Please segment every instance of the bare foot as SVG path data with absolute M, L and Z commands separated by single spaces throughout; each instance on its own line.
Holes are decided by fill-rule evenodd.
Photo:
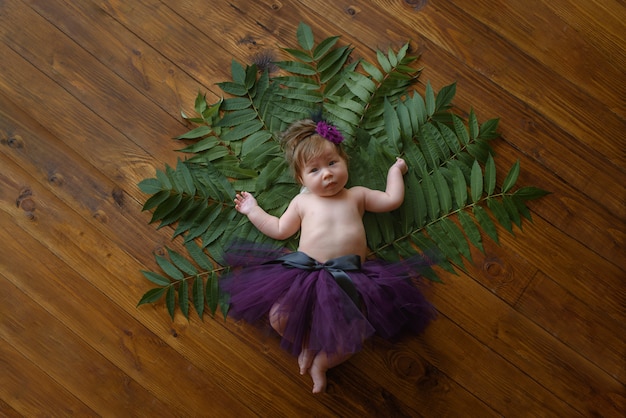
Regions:
M 304 348 L 303 348 L 298 357 L 298 362 L 300 370 L 300 374 L 303 375 L 308 372 L 310 368 L 316 353 L 314 351 Z
M 324 369 L 318 364 L 314 361 L 309 370 L 311 376 L 313 381 L 313 386 L 312 393 L 321 393 L 325 391 L 327 383 L 326 373 L 326 369 Z M 321 355 L 325 356 L 325 353 L 318 353 L 317 357 Z

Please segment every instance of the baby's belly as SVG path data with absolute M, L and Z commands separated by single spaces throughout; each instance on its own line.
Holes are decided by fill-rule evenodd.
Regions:
M 325 262 L 330 259 L 350 254 L 360 255 L 363 260 L 366 254 L 366 241 L 364 231 L 353 230 L 351 231 L 340 231 L 343 233 L 336 233 L 339 231 L 323 231 L 309 236 L 308 239 L 301 239 L 299 246 L 299 250 L 305 253 L 319 262 Z

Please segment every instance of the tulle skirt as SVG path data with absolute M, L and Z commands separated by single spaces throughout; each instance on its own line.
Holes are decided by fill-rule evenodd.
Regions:
M 421 333 L 435 316 L 435 310 L 416 285 L 417 271 L 424 266 L 424 261 L 416 258 L 396 263 L 390 263 L 379 260 L 366 260 L 358 270 L 345 271 L 358 293 L 358 300 L 351 298 L 329 270 L 324 268 L 308 269 L 295 268 L 276 261 L 279 257 L 286 255 L 285 251 L 258 249 L 228 250 L 226 259 L 233 268 L 230 273 L 220 280 L 221 289 L 230 295 L 230 307 L 229 314 L 232 318 L 254 324 L 266 318 L 272 309 L 272 319 L 279 319 L 283 328 L 281 347 L 296 355 L 305 347 L 312 350 L 330 353 L 354 353 L 360 351 L 365 340 L 376 333 L 389 340 L 406 330 Z

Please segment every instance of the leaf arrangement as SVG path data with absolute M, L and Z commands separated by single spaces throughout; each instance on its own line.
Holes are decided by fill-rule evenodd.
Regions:
M 401 155 L 409 166 L 404 204 L 395 212 L 379 214 L 366 213 L 364 219 L 369 247 L 374 255 L 391 261 L 426 252 L 437 259 L 441 267 L 450 272 L 465 268 L 463 259 L 472 262 L 470 245 L 483 251 L 483 233 L 498 243 L 497 223 L 513 234 L 513 225 L 521 228 L 523 218 L 532 219 L 525 202 L 544 196 L 546 192 L 533 186 L 514 189 L 519 173 L 519 161 L 514 164 L 498 189 L 493 153 L 489 143 L 497 137 L 498 118 L 480 124 L 472 110 L 466 120 L 453 112 L 451 103 L 457 89 L 454 83 L 436 93 L 428 82 L 422 95 L 414 88 L 421 71 L 412 65 L 419 58 L 408 54 L 408 43 L 398 50 L 378 51 L 376 64 L 361 60 L 351 61 L 352 47 L 338 45 L 339 36 L 329 37 L 316 44 L 310 27 L 302 22 L 297 29 L 298 48 L 284 48 L 291 59 L 272 63 L 280 70 L 275 74 L 254 64 L 244 66 L 234 61 L 231 66 L 232 80 L 218 84 L 227 97 L 211 105 L 201 93 L 195 98 L 195 117 L 181 116 L 197 127 L 177 138 L 191 143 L 180 150 L 187 157 L 174 167 L 167 166 L 139 184 L 141 190 L 150 196 L 142 209 L 153 212 L 151 222 L 174 229 L 172 238 L 182 239 L 188 257 L 168 248 L 168 257 L 155 255 L 161 272 L 143 271 L 144 276 L 156 286 L 144 294 L 138 305 L 156 302 L 164 297 L 170 317 L 174 317 L 176 305 L 188 319 L 191 304 L 201 318 L 207 307 L 213 316 L 219 308 L 225 316 L 229 304 L 218 288 L 219 277 L 228 270 L 223 254 L 233 242 L 242 240 L 261 245 L 274 244 L 296 249 L 298 236 L 278 243 L 258 232 L 246 217 L 238 214 L 232 205 L 236 189 L 254 193 L 261 207 L 279 217 L 300 188 L 289 173 L 277 135 L 293 122 L 321 112 L 324 118 L 339 128 L 347 139 L 343 143 L 350 158 L 350 179 L 348 187 L 358 185 L 384 190 L 387 169 Z M 439 280 L 430 268 L 424 274 L 432 280 Z

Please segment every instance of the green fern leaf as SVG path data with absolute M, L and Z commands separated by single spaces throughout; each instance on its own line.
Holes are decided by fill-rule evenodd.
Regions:
M 253 120 L 258 116 L 254 109 L 248 108 L 239 110 L 235 110 L 228 113 L 222 118 L 216 126 L 226 127 L 231 126 L 236 126 L 249 121 Z
M 468 145 L 470 142 L 470 136 L 464 123 L 462 119 L 456 115 L 453 114 L 452 117 L 455 132 L 457 136 L 461 141 L 462 145 Z
M 453 274 L 457 274 L 454 268 L 451 263 L 439 247 L 430 237 L 426 235 L 426 231 L 425 230 L 418 233 L 410 235 L 412 240 L 416 245 L 419 248 L 433 260 L 436 260 L 438 266 L 444 269 L 444 270 Z
M 177 193 L 169 197 L 155 209 L 150 223 L 152 223 L 162 219 L 173 211 L 178 207 L 182 200 L 182 195 Z
M 157 227 L 159 229 L 172 224 L 178 221 L 186 215 L 189 210 L 193 207 L 195 202 L 193 196 L 183 196 L 181 203 L 177 206 L 175 210 L 171 212 L 167 215 L 162 218 L 161 221 Z
M 453 165 L 451 169 L 452 177 L 452 184 L 454 197 L 457 207 L 460 208 L 464 207 L 466 205 L 468 196 L 467 191 L 467 184 L 465 180 L 465 176 L 458 165 Z
M 494 193 L 496 184 L 496 169 L 494 159 L 490 154 L 485 165 L 484 180 L 484 185 L 487 196 L 491 196 Z
M 297 49 L 287 48 L 282 48 L 282 50 L 286 52 L 296 59 L 304 62 L 309 63 L 314 61 L 313 57 L 306 52 Z
M 475 204 L 479 201 L 483 193 L 483 174 L 478 161 L 474 161 L 471 172 L 470 187 L 472 200 Z
M 178 299 L 179 307 L 185 318 L 189 319 L 189 295 L 188 282 L 184 280 L 181 280 L 178 289 Z
M 228 98 L 224 99 L 221 105 L 221 110 L 226 111 L 234 111 L 239 110 L 246 109 L 250 107 L 252 103 L 249 97 L 234 97 L 232 98 Z
M 167 286 L 171 284 L 170 280 L 167 278 L 159 274 L 149 271 L 141 271 L 142 274 L 151 282 L 160 286 Z
M 336 44 L 340 37 L 338 36 L 333 36 L 325 39 L 318 44 L 315 48 L 313 52 L 313 57 L 314 61 L 320 61 Z
M 443 175 L 439 169 L 434 169 L 432 176 L 433 183 L 436 189 L 439 200 L 440 209 L 444 214 L 449 213 L 452 207 L 452 198 L 449 186 L 446 180 Z
M 306 23 L 300 22 L 298 26 L 296 34 L 298 43 L 304 50 L 309 51 L 313 50 L 314 44 L 314 37 L 311 28 Z
M 189 242 L 205 233 L 209 227 L 217 218 L 221 212 L 221 206 L 217 204 L 213 204 L 204 209 L 196 219 L 196 221 L 190 229 L 185 239 L 186 242 Z
M 198 142 L 197 142 L 179 150 L 180 152 L 189 153 L 198 153 L 209 150 L 213 148 L 219 144 L 217 136 L 210 136 L 205 138 Z
M 396 148 L 396 154 L 400 155 L 401 151 L 401 134 L 400 121 L 398 115 L 391 105 L 388 100 L 385 100 L 384 109 L 384 125 L 387 138 L 390 144 Z
M 306 77 L 298 76 L 283 76 L 279 77 L 275 77 L 274 81 L 282 86 L 299 90 L 320 90 L 320 85 L 314 79 Z
M 443 229 L 454 244 L 457 249 L 468 261 L 472 262 L 471 251 L 468 243 L 463 233 L 455 223 L 448 218 L 444 218 L 440 223 Z
M 149 194 L 155 194 L 163 190 L 160 182 L 155 178 L 149 178 L 141 181 L 138 185 L 139 189 L 144 193 Z
M 246 76 L 246 72 L 243 66 L 235 60 L 231 60 L 231 74 L 234 82 L 238 84 L 245 85 Z
M 476 115 L 473 109 L 471 109 L 469 114 L 469 118 L 468 122 L 469 126 L 469 132 L 471 140 L 476 140 L 479 134 L 479 127 Z
M 373 79 L 380 83 L 381 82 L 383 81 L 384 77 L 383 73 L 374 65 L 364 60 L 360 62 L 360 63 L 365 72 L 370 75 Z
M 169 258 L 176 267 L 181 271 L 185 273 L 190 275 L 194 275 L 198 273 L 197 269 L 185 258 L 179 253 L 169 248 L 167 248 Z
M 459 140 L 454 132 L 451 128 L 446 125 L 441 123 L 437 123 L 436 126 L 451 153 L 454 154 L 458 154 L 461 150 L 461 146 Z
M 504 195 L 502 201 L 503 205 L 509 216 L 511 220 L 517 227 L 521 229 L 522 227 L 520 212 L 512 197 Z
M 168 260 L 164 257 L 159 255 L 155 255 L 155 260 L 156 258 L 157 263 L 162 270 L 174 280 L 182 280 L 184 277 L 183 273 L 175 266 Z
M 194 279 L 192 287 L 192 300 L 194 308 L 197 313 L 199 318 L 202 319 L 205 304 L 204 293 L 204 282 L 202 278 L 197 275 Z
M 152 209 L 158 206 L 170 197 L 171 193 L 169 190 L 162 190 L 150 197 L 144 204 L 142 208 L 143 211 L 147 211 Z
M 239 84 L 234 82 L 221 82 L 217 83 L 218 87 L 226 93 L 230 94 L 234 96 L 245 96 L 248 92 L 247 88 L 243 84 Z
M 171 319 L 174 320 L 175 315 L 176 297 L 176 291 L 174 287 L 169 287 L 167 290 L 165 297 L 165 302 L 166 308 Z
M 445 111 L 452 105 L 450 104 L 456 93 L 456 82 L 451 84 L 440 89 L 436 97 L 435 104 L 435 112 Z
M 506 193 L 510 191 L 517 181 L 519 175 L 520 169 L 520 162 L 518 159 L 510 169 L 502 185 L 501 190 L 502 193 Z
M 476 219 L 482 228 L 492 240 L 499 244 L 499 240 L 497 232 L 495 225 L 485 210 L 480 206 L 476 205 L 473 209 L 473 213 Z
M 436 101 L 433 89 L 431 83 L 428 81 L 426 85 L 425 96 L 426 111 L 428 116 L 428 117 L 432 117 L 435 112 L 436 108 Z
M 427 226 L 426 230 L 429 236 L 437 245 L 441 250 L 447 259 L 451 260 L 453 263 L 462 268 L 464 267 L 462 259 L 456 246 L 449 236 L 444 231 L 440 223 L 436 223 Z
M 215 274 L 210 274 L 207 279 L 206 290 L 206 301 L 210 312 L 213 317 L 216 312 L 219 301 L 219 294 L 218 279 Z
M 294 74 L 309 76 L 317 75 L 317 70 L 311 65 L 303 62 L 285 61 L 280 61 L 275 63 L 278 67 L 284 70 Z
M 416 92 L 414 92 L 413 96 L 409 99 L 405 101 L 407 105 L 411 118 L 413 125 L 413 132 L 414 136 L 419 130 L 419 127 L 426 122 L 427 118 L 427 114 L 425 105 L 424 100 L 421 95 Z
M 426 174 L 422 178 L 422 183 L 426 202 L 428 215 L 429 219 L 432 221 L 436 220 L 439 216 L 440 212 L 440 207 L 438 194 L 433 182 L 430 176 Z
M 389 73 L 391 72 L 392 68 L 392 66 L 389 60 L 382 51 L 378 50 L 376 52 L 378 62 L 382 68 L 384 72 Z
M 201 268 L 208 271 L 212 270 L 213 266 L 209 258 L 203 251 L 201 247 L 197 245 L 196 241 L 188 241 L 184 243 L 184 245 L 194 262 Z
M 479 230 L 469 214 L 466 211 L 462 210 L 458 212 L 458 218 L 463 229 L 470 243 L 484 253 L 484 248 L 482 242 L 482 238 Z
M 138 303 L 137 306 L 138 307 L 144 304 L 153 303 L 157 301 L 161 298 L 168 288 L 153 288 L 149 290 L 141 297 L 141 298 Z
M 512 226 L 512 222 L 506 210 L 503 205 L 500 201 L 490 197 L 487 201 L 487 205 L 497 220 L 505 229 L 511 233 L 513 233 Z

